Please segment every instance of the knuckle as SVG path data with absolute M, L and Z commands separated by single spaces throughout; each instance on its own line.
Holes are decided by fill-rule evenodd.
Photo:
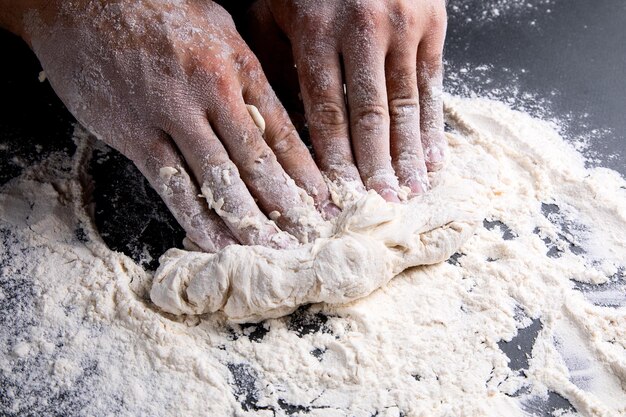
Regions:
M 294 154 L 298 152 L 300 148 L 300 142 L 295 140 L 297 134 L 293 126 L 282 126 L 275 135 L 273 140 L 273 144 L 272 148 L 274 149 L 275 153 L 282 155 L 289 155 Z
M 223 21 L 225 24 L 234 26 L 234 21 L 230 13 L 222 6 L 215 2 L 206 2 L 205 6 L 208 8 L 207 12 L 211 15 L 219 17 L 220 21 Z
M 400 169 L 407 170 L 407 169 L 412 170 L 420 166 L 420 161 L 423 160 L 423 156 L 416 146 L 404 149 L 399 153 L 395 159 L 397 164 Z
M 235 68 L 241 73 L 253 76 L 258 74 L 260 69 L 260 65 L 258 61 L 255 56 L 248 51 L 243 51 L 235 56 L 234 60 Z
M 322 128 L 330 126 L 344 126 L 347 122 L 347 116 L 343 105 L 332 101 L 322 101 L 313 105 L 310 113 L 309 124 L 313 127 Z
M 390 100 L 389 105 L 389 112 L 392 119 L 399 120 L 403 120 L 419 115 L 420 110 L 419 99 L 412 97 L 398 97 Z
M 385 106 L 378 104 L 367 104 L 359 107 L 354 110 L 355 127 L 359 128 L 365 131 L 374 131 L 379 130 L 382 126 L 386 126 L 389 122 L 389 117 L 388 110 Z
M 362 31 L 369 32 L 388 24 L 389 16 L 385 9 L 384 2 L 369 1 L 364 4 L 361 2 L 352 2 L 350 13 L 354 24 L 358 31 Z
M 418 22 L 418 15 L 408 8 L 405 2 L 397 2 L 390 6 L 389 14 L 389 18 L 397 35 L 404 37 L 413 32 Z
M 302 31 L 308 34 L 316 34 L 325 33 L 330 26 L 330 20 L 327 13 L 313 12 L 309 12 L 307 13 L 303 13 L 299 20 L 301 27 L 301 31 Z
M 272 151 L 266 146 L 259 144 L 254 146 L 247 152 L 245 154 L 238 169 L 249 179 L 259 178 L 265 173 L 267 172 L 267 166 L 275 163 L 276 159 Z
M 192 86 L 194 96 L 200 98 L 208 94 L 211 98 L 224 97 L 230 97 L 234 85 L 236 85 L 233 79 L 231 72 L 225 69 L 215 71 L 207 72 L 206 76 L 202 78 L 199 82 Z
M 444 4 L 438 4 L 432 7 L 430 14 L 430 23 L 433 28 L 438 32 L 445 32 L 447 25 L 447 12 Z

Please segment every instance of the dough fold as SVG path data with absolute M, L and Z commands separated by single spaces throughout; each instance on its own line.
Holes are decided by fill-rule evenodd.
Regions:
M 438 182 L 432 191 L 405 204 L 390 204 L 372 191 L 344 211 L 336 220 L 331 237 L 318 239 L 312 243 L 291 250 L 278 250 L 257 246 L 230 246 L 215 254 L 211 254 L 170 249 L 160 259 L 161 265 L 155 275 L 150 295 L 153 302 L 166 312 L 178 315 L 196 315 L 221 311 L 232 322 L 256 322 L 289 314 L 301 305 L 312 303 L 346 303 L 367 296 L 407 268 L 438 263 L 447 259 L 470 237 L 481 222 L 488 202 L 484 192 L 476 181 L 447 176 Z

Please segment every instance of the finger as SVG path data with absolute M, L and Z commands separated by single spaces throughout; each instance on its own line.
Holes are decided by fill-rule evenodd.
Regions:
M 256 2 L 251 6 L 246 19 L 246 28 L 249 35 L 246 40 L 262 65 L 264 73 L 284 107 L 290 113 L 303 115 L 302 101 L 298 98 L 299 92 L 299 87 L 297 71 L 294 62 L 291 47 L 288 40 L 282 33 L 268 7 L 267 2 Z
M 200 186 L 203 196 L 207 199 L 209 207 L 215 211 L 238 240 L 247 245 L 261 245 L 276 248 L 292 247 L 296 244 L 295 239 L 284 232 L 280 232 L 276 226 L 267 219 L 257 206 L 253 198 L 240 177 L 238 169 L 230 159 L 228 154 L 204 117 L 200 115 L 190 120 L 184 125 L 173 125 L 170 133 L 184 156 Z
M 348 102 L 350 113 L 350 123 L 352 144 L 359 172 L 366 187 L 375 190 L 388 201 L 399 202 L 399 184 L 391 164 L 390 147 L 390 133 L 389 112 L 385 80 L 385 48 L 378 42 L 358 36 L 349 37 L 344 48 L 344 60 L 346 72 Z
M 210 121 L 224 145 L 231 159 L 237 167 L 241 177 L 251 193 L 256 199 L 260 208 L 274 219 L 277 224 L 303 242 L 309 241 L 317 236 L 317 227 L 322 221 L 321 215 L 314 209 L 311 199 L 297 187 L 293 179 L 289 177 L 264 139 L 250 114 L 241 94 L 233 94 L 229 97 L 225 97 L 224 104 L 209 115 Z
M 211 210 L 207 207 L 206 202 L 198 197 L 199 191 L 198 186 L 189 176 L 184 162 L 173 145 L 170 138 L 164 133 L 160 131 L 156 131 L 134 138 L 126 138 L 128 142 L 138 145 L 126 152 L 149 182 L 161 197 L 178 222 L 185 230 L 189 238 L 204 251 L 215 252 L 229 245 L 238 243 L 221 219 Z
M 298 135 L 287 114 L 264 77 L 260 75 L 256 80 L 242 74 L 244 81 L 244 98 L 245 102 L 255 107 L 248 108 L 253 114 L 257 111 L 265 127 L 263 137 L 275 155 L 279 163 L 290 177 L 313 199 L 317 208 L 327 218 L 333 217 L 340 211 L 331 201 L 330 193 L 319 169 L 315 163 L 309 151 Z
M 412 194 L 420 194 L 426 191 L 428 187 L 428 179 L 420 135 L 420 110 L 415 63 L 416 57 L 415 48 L 395 48 L 387 55 L 386 66 L 386 77 L 390 122 L 390 142 L 392 162 L 396 174 L 401 185 L 410 188 Z
M 428 32 L 419 44 L 417 56 L 417 75 L 420 98 L 421 118 L 421 138 L 425 156 L 426 165 L 429 171 L 436 171 L 443 166 L 447 149 L 447 142 L 444 134 L 443 95 L 443 71 L 442 56 L 445 37 L 445 11 L 434 15 L 432 25 L 435 29 Z
M 352 154 L 349 132 L 349 120 L 345 100 L 340 59 L 337 50 L 329 45 L 324 45 L 319 42 L 301 44 L 294 48 L 294 55 L 296 60 L 301 90 L 312 144 L 314 149 L 317 162 L 324 173 L 331 181 L 344 182 L 356 184 L 358 189 L 364 190 L 363 185 Z

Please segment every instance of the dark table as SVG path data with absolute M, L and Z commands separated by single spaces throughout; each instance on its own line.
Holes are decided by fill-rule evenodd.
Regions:
M 460 92 L 472 91 L 502 99 L 515 98 L 515 104 L 539 115 L 559 119 L 568 138 L 586 137 L 603 165 L 626 175 L 626 46 L 626 3 L 619 0 L 533 0 L 527 1 L 503 0 L 450 0 L 449 5 L 449 26 L 446 57 L 450 82 L 448 90 Z M 520 6 L 506 8 L 501 6 L 515 3 Z M 498 17 L 494 16 L 494 9 L 501 10 Z M 459 73 L 462 69 L 466 70 L 465 75 Z

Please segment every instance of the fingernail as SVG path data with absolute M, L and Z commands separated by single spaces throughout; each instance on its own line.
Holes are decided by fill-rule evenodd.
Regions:
M 435 146 L 430 146 L 426 151 L 425 158 L 426 156 L 426 161 L 431 163 L 436 164 L 443 162 L 443 153 L 441 149 L 439 147 Z
M 329 220 L 333 218 L 334 218 L 341 213 L 341 212 L 340 208 L 331 201 L 327 201 L 321 205 L 321 212 L 325 220 Z
M 379 193 L 386 201 L 396 203 L 400 203 L 400 200 L 396 191 L 387 188 L 380 191 Z
M 408 181 L 408 186 L 412 192 L 413 196 L 415 196 L 423 194 L 427 191 L 426 184 L 425 184 L 421 181 L 417 179 L 412 179 Z
M 267 243 L 262 246 L 267 246 L 276 249 L 291 249 L 296 247 L 300 244 L 297 239 L 289 234 L 281 231 L 272 235 Z
M 425 155 L 425 160 L 428 172 L 436 171 L 440 170 L 443 166 L 445 161 L 445 153 L 444 149 L 438 146 L 432 146 L 426 150 Z

